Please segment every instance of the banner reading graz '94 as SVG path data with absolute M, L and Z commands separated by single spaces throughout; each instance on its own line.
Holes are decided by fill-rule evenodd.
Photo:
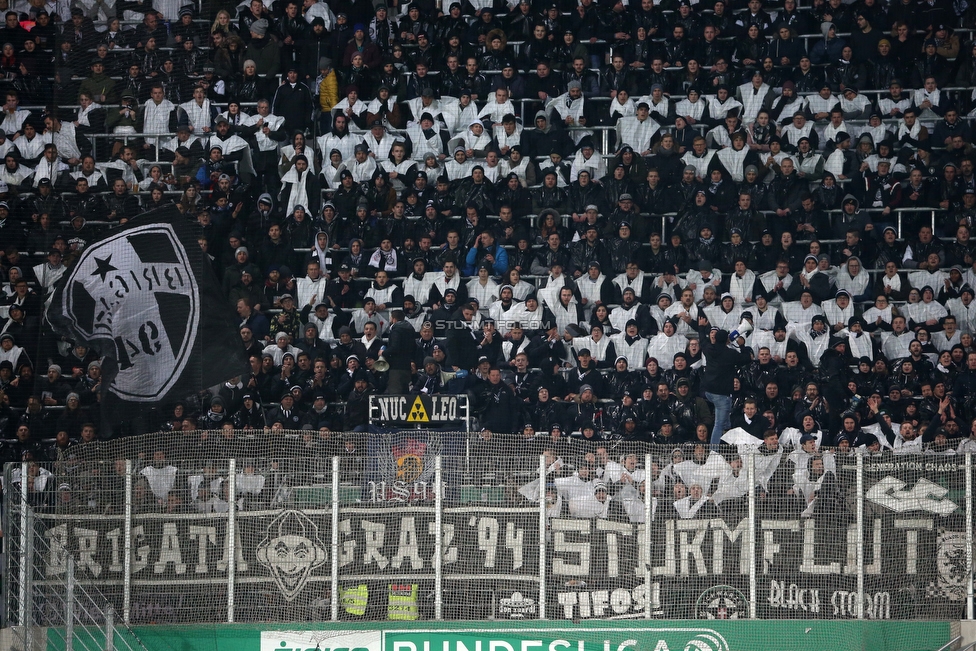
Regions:
M 417 586 L 420 618 L 432 618 L 436 577 L 441 576 L 444 618 L 538 618 L 544 596 L 546 617 L 571 619 L 655 617 L 729 619 L 749 617 L 751 588 L 755 585 L 755 613 L 762 618 L 856 618 L 860 608 L 868 619 L 941 619 L 962 616 L 966 583 L 964 467 L 961 458 L 890 456 L 863 461 L 863 527 L 859 530 L 854 461 L 839 460 L 831 484 L 822 486 L 816 502 L 775 501 L 757 489 L 754 521 L 743 498 L 698 511 L 693 518 L 681 517 L 672 495 L 657 494 L 650 526 L 623 518 L 548 518 L 541 538 L 538 508 L 511 491 L 511 506 L 461 506 L 445 497 L 439 537 L 434 499 L 396 507 L 373 507 L 367 502 L 340 507 L 335 523 L 330 509 L 293 508 L 235 513 L 233 542 L 227 537 L 228 513 L 134 513 L 128 527 L 122 516 L 37 513 L 32 534 L 42 539 L 34 547 L 36 558 L 11 560 L 35 567 L 33 587 L 40 592 L 62 590 L 67 552 L 73 555 L 78 586 L 98 585 L 121 613 L 125 573 L 131 577 L 130 619 L 134 622 L 222 621 L 227 617 L 227 577 L 233 568 L 236 620 L 327 619 L 331 616 L 333 559 L 340 589 L 357 591 L 339 613 L 342 619 L 385 617 L 390 584 Z M 864 565 L 864 602 L 858 598 L 858 564 Z M 545 550 L 544 577 L 540 577 L 540 554 Z
M 314 608 L 328 610 L 332 563 L 330 510 L 291 510 L 242 512 L 236 513 L 234 544 L 227 539 L 227 515 L 149 514 L 133 516 L 129 570 L 132 577 L 133 618 L 137 620 L 176 621 L 189 616 L 198 621 L 219 621 L 227 611 L 226 588 L 232 546 L 238 610 L 245 619 L 257 595 L 260 604 L 283 608 L 282 615 Z M 538 509 L 456 508 L 444 510 L 441 543 L 445 591 L 463 593 L 488 584 L 507 587 L 539 583 Z M 435 575 L 436 517 L 433 506 L 421 507 L 341 509 L 338 524 L 337 572 L 341 583 L 417 581 L 432 584 Z M 125 569 L 124 519 L 38 514 L 37 534 L 49 539 L 52 551 L 35 560 L 39 570 L 33 585 L 39 589 L 62 589 L 68 549 L 74 554 L 78 585 L 95 584 L 102 588 L 122 585 Z

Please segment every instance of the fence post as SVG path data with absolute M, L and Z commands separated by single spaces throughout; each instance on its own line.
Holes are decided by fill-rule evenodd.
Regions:
M 21 476 L 19 512 L 20 516 L 20 562 L 18 574 L 19 592 L 18 598 L 19 604 L 18 624 L 25 627 L 29 630 L 30 625 L 29 618 L 29 605 L 31 601 L 28 585 L 28 576 L 31 565 L 31 556 L 28 551 L 30 531 L 28 525 L 28 516 L 27 463 L 23 461 L 20 465 Z
M 539 539 L 539 579 L 540 583 L 539 596 L 539 619 L 546 620 L 546 534 L 547 530 L 546 495 L 546 459 L 544 455 L 539 456 L 539 529 L 538 533 Z
M 25 601 L 22 605 L 25 613 L 21 623 L 25 631 L 25 649 L 30 650 L 34 648 L 34 622 L 33 589 L 32 585 L 34 576 L 31 566 L 34 558 L 34 520 L 33 513 L 27 509 L 26 503 L 22 504 L 22 509 L 27 510 L 26 524 L 28 533 L 26 540 L 26 546 L 23 552 L 25 563 L 28 567 L 25 573 L 25 583 L 23 589 L 25 596 Z
M 65 601 L 65 635 L 66 651 L 73 651 L 74 645 L 74 613 L 75 589 L 74 560 L 72 555 L 68 551 L 67 558 L 67 578 Z
M 114 642 L 115 628 L 114 621 L 115 611 L 111 604 L 109 604 L 106 609 L 105 618 L 105 651 L 114 651 Z
M 132 497 L 133 479 L 132 475 L 133 467 L 131 459 L 127 459 L 125 473 L 124 517 L 123 566 L 124 580 L 123 591 L 123 622 L 128 625 L 131 617 L 131 595 L 132 527 Z
M 756 497 L 755 482 L 755 450 L 748 457 L 748 461 L 746 469 L 749 490 L 748 495 L 748 526 L 749 564 L 749 619 L 757 619 L 757 582 L 756 559 L 756 506 L 755 501 Z
M 443 492 L 442 457 L 438 454 L 435 458 L 435 554 L 434 558 L 435 580 L 435 620 L 443 620 L 443 580 L 442 569 L 443 547 Z
M 857 589 L 858 601 L 856 610 L 858 619 L 864 619 L 864 497 L 863 466 L 863 455 L 859 449 L 856 458 L 856 521 L 857 531 L 856 535 Z
M 228 515 L 226 533 L 228 547 L 227 584 L 227 622 L 232 624 L 234 620 L 235 600 L 236 543 L 236 459 L 232 457 L 229 461 L 228 472 Z
M 333 456 L 332 461 L 332 492 L 331 501 L 332 505 L 331 524 L 331 620 L 336 622 L 339 617 L 339 586 L 338 573 L 339 521 L 339 473 L 340 461 L 338 456 Z
M 646 554 L 644 570 L 645 592 L 645 619 L 652 619 L 652 589 L 651 585 L 652 575 L 651 568 L 652 564 L 650 559 L 651 547 L 652 506 L 653 494 L 653 488 L 651 475 L 652 459 L 651 453 L 646 453 L 644 461 L 644 485 L 645 489 L 644 500 L 644 522 L 645 532 L 643 552 Z
M 973 568 L 973 517 L 972 484 L 972 454 L 968 451 L 965 456 L 965 501 L 966 543 L 966 557 L 967 593 L 966 618 L 971 621 L 974 617 Z

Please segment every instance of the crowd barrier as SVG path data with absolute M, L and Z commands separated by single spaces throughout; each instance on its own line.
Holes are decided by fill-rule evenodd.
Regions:
M 73 586 L 100 590 L 125 624 L 271 621 L 693 619 L 955 619 L 973 617 L 973 465 L 971 455 L 941 450 L 914 455 L 769 451 L 746 446 L 711 453 L 706 446 L 667 447 L 615 441 L 597 444 L 411 430 L 366 434 L 273 431 L 267 434 L 158 434 L 79 448 L 56 464 L 8 464 L 5 470 L 6 619 L 12 625 L 45 626 L 67 578 Z

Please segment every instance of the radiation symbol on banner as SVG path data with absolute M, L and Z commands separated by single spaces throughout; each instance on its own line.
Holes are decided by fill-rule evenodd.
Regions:
M 412 405 L 408 416 L 406 420 L 408 422 L 429 422 L 430 419 L 426 409 L 419 395 L 415 399 Z

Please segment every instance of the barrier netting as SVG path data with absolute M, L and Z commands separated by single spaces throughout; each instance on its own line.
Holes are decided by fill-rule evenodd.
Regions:
M 72 556 L 75 585 L 97 587 L 125 623 L 162 623 L 341 620 L 672 618 L 950 619 L 964 617 L 971 590 L 973 508 L 968 455 L 822 453 L 751 445 L 710 450 L 705 444 L 666 448 L 632 443 L 489 436 L 475 433 L 419 431 L 353 434 L 277 431 L 262 433 L 166 433 L 70 448 L 56 464 L 9 464 L 5 469 L 6 610 L 8 622 L 44 626 Z

